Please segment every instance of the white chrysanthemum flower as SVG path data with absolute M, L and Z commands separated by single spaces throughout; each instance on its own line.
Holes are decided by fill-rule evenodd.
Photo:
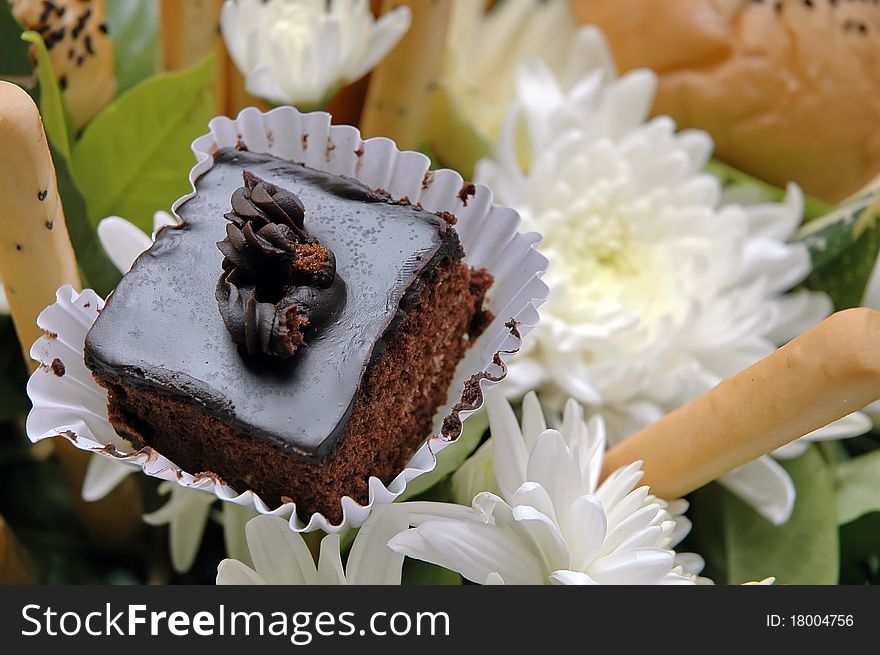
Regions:
M 467 174 L 481 155 L 496 141 L 511 103 L 515 100 L 517 69 L 522 62 L 531 57 L 539 57 L 561 78 L 572 83 L 586 74 L 595 63 L 584 59 L 574 42 L 577 27 L 567 2 L 546 2 L 542 0 L 507 0 L 497 3 L 487 12 L 488 0 L 470 0 L 456 4 L 453 14 L 454 20 L 450 27 L 439 100 L 437 106 L 438 115 L 429 127 L 431 144 L 444 163 Z
M 213 494 L 180 486 L 170 481 L 164 481 L 158 486 L 159 495 L 169 495 L 169 501 L 155 511 L 143 516 L 145 522 L 152 526 L 169 525 L 169 549 L 172 566 L 179 573 L 186 572 L 192 567 L 201 544 L 212 507 L 217 499 Z M 248 521 L 257 515 L 253 510 L 230 503 L 222 503 L 222 513 L 217 517 L 223 524 L 227 552 L 242 558 L 242 550 L 239 537 Z
M 408 503 L 411 524 L 417 526 L 394 537 L 388 545 L 397 552 L 459 572 L 466 579 L 482 584 L 690 584 L 698 581 L 694 574 L 702 568 L 702 559 L 690 553 L 677 560 L 672 547 L 690 526 L 672 519 L 665 502 L 650 495 L 648 486 L 636 487 L 642 475 L 638 461 L 611 474 L 603 483 L 599 483 L 605 446 L 603 419 L 595 416 L 587 425 L 577 402 L 568 402 L 560 430 L 547 429 L 540 405 L 533 394 L 525 398 L 521 428 L 509 404 L 496 392 L 486 393 L 492 435 L 494 468 L 500 495 L 482 491 L 473 500 L 472 507 L 438 503 Z M 687 506 L 681 501 L 675 501 L 680 510 Z
M 226 0 L 221 13 L 221 29 L 229 54 L 244 77 L 247 92 L 275 103 L 308 106 L 320 105 L 342 87 L 361 78 L 379 63 L 407 32 L 411 22 L 411 12 L 407 6 L 398 7 L 375 20 L 367 0 L 244 0 Z
M 325 536 L 320 543 L 320 551 L 317 566 L 301 534 L 291 531 L 286 521 L 278 517 L 260 516 L 249 521 L 245 528 L 253 568 L 235 559 L 226 559 L 219 564 L 216 581 L 217 585 L 235 585 L 274 584 L 299 585 L 400 585 L 403 557 L 387 547 L 388 540 L 406 527 L 406 516 L 397 505 L 377 507 L 360 529 L 353 543 L 344 568 L 340 552 L 340 535 L 336 533 Z
M 810 255 L 805 245 L 789 241 L 802 220 L 803 197 L 799 187 L 790 184 L 784 204 L 722 205 L 719 181 L 703 171 L 713 148 L 708 134 L 692 130 L 678 132 L 669 117 L 648 119 L 656 82 L 654 74 L 643 69 L 615 78 L 605 41 L 597 30 L 585 27 L 576 38 L 585 60 L 598 62 L 593 72 L 569 88 L 560 83 L 546 65 L 534 60 L 520 68 L 518 100 L 510 114 L 494 157 L 479 162 L 475 178 L 493 188 L 497 200 L 520 211 L 526 227 L 544 234 L 540 249 L 552 263 L 546 279 L 553 292 L 541 310 L 542 321 L 510 368 L 508 391 L 512 396 L 537 388 L 558 407 L 569 395 L 605 417 L 612 445 L 770 353 L 780 344 L 817 323 L 832 310 L 826 294 L 791 290 L 811 271 Z M 726 476 L 723 481 L 776 524 L 788 520 L 794 503 L 794 488 L 784 468 L 766 456 Z M 864 432 L 871 425 L 863 415 L 853 415 L 809 437 L 838 438 Z M 797 456 L 806 447 L 801 441 L 778 451 L 780 457 Z

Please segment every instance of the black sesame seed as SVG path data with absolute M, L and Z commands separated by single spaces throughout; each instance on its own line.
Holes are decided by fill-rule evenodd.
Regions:
M 23 248 L 24 247 L 20 244 L 16 244 L 16 249 L 17 251 L 21 251 Z
M 803 0 L 803 4 L 808 8 L 812 9 L 814 6 L 813 0 Z
M 45 45 L 47 49 L 52 49 L 56 43 L 64 39 L 66 29 L 63 27 L 51 33 L 44 39 Z
M 89 54 L 94 55 L 95 53 L 93 48 L 91 35 L 87 35 L 84 39 L 84 43 L 86 50 Z
M 75 55 L 75 51 L 72 47 L 68 52 L 68 59 L 74 59 Z
M 858 24 L 858 31 L 862 34 L 867 34 L 868 30 L 868 28 L 866 24 L 862 22 L 861 22 L 859 23 Z
M 67 80 L 66 76 L 61 76 L 58 81 L 59 81 L 59 86 L 61 90 L 66 90 L 67 86 Z
M 774 9 L 776 13 L 781 13 L 783 9 L 783 7 L 782 2 L 778 1 L 774 4 Z
M 101 33 L 106 34 L 108 33 L 108 28 L 106 23 L 101 23 L 98 28 Z
M 52 230 L 54 226 L 54 222 L 50 220 L 48 221 L 46 221 L 45 225 L 48 230 Z
M 38 199 L 39 201 L 43 201 L 46 199 L 48 192 L 47 188 L 46 190 L 42 190 L 38 192 Z
M 81 56 L 77 57 L 76 65 L 81 67 L 84 61 L 84 56 L 80 55 Z

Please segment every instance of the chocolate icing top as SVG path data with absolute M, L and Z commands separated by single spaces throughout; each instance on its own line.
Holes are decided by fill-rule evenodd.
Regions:
M 244 185 L 232 194 L 232 210 L 223 216 L 230 222 L 226 227 L 226 238 L 216 244 L 224 255 L 223 268 L 215 293 L 222 319 L 233 340 L 251 357 L 264 356 L 285 359 L 291 357 L 302 343 L 307 329 L 312 333 L 339 312 L 345 298 L 345 285 L 337 271 L 334 253 L 306 232 L 304 226 L 304 205 L 294 193 L 262 180 L 245 169 L 243 173 Z
M 303 457 L 321 458 L 327 455 L 343 431 L 366 370 L 379 355 L 417 293 L 421 277 L 446 258 L 462 256 L 457 236 L 444 219 L 416 207 L 396 205 L 352 179 L 323 173 L 268 155 L 221 148 L 215 155 L 213 167 L 196 182 L 196 195 L 177 209 L 183 225 L 161 230 L 153 246 L 141 256 L 116 288 L 86 339 L 86 363 L 97 372 L 118 383 L 148 386 L 191 399 L 215 418 Z M 215 245 L 226 236 L 226 213 L 232 194 L 240 187 L 244 169 L 296 195 L 307 209 L 302 222 L 306 233 L 335 253 L 337 277 L 344 279 L 347 291 L 344 307 L 313 336 L 306 332 L 304 345 L 288 360 L 243 357 L 230 337 L 218 310 L 215 291 L 224 256 Z

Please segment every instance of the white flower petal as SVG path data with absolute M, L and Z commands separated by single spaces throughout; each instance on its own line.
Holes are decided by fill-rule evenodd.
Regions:
M 151 525 L 169 524 L 169 545 L 172 565 L 177 572 L 186 572 L 192 567 L 199 549 L 211 506 L 216 499 L 212 494 L 185 488 L 169 482 L 163 482 L 160 486 L 160 493 L 170 494 L 170 500 L 157 511 L 143 516 L 145 522 Z
M 526 542 L 512 532 L 486 524 L 444 521 L 429 521 L 416 528 L 405 531 L 390 540 L 389 547 L 407 556 L 425 561 L 459 573 L 471 582 L 482 583 L 493 573 L 497 572 L 507 584 L 542 584 L 544 580 L 541 564 Z
M 657 584 L 667 575 L 673 563 L 673 552 L 657 548 L 639 548 L 630 551 L 616 552 L 598 560 L 591 565 L 588 572 L 599 584 L 633 585 L 640 584 Z
M 410 28 L 412 20 L 411 10 L 405 5 L 396 8 L 380 17 L 373 28 L 370 37 L 370 43 L 355 67 L 346 73 L 346 82 L 353 82 L 362 77 L 376 66 L 397 44 Z
M 740 467 L 719 478 L 718 482 L 744 500 L 775 525 L 781 525 L 788 521 L 794 506 L 796 492 L 793 482 L 786 471 L 769 457 L 765 456 Z
M 801 438 L 810 441 L 837 440 L 862 435 L 872 429 L 872 423 L 869 417 L 865 414 L 861 412 L 854 412 L 806 435 Z
M 286 521 L 278 517 L 262 515 L 250 520 L 245 527 L 251 557 L 260 576 L 271 584 L 296 585 L 318 584 L 318 572 L 312 557 L 301 535 L 290 530 Z
M 493 445 L 493 454 L 496 479 L 505 498 L 511 496 L 526 478 L 527 451 L 520 428 L 512 409 L 499 390 L 492 388 L 485 393 L 485 403 L 489 416 Z
M 583 492 L 583 484 L 578 463 L 571 454 L 562 435 L 557 430 L 547 430 L 539 436 L 528 459 L 526 479 L 536 482 L 545 488 L 556 507 L 569 507 Z
M 135 467 L 96 455 L 90 458 L 83 483 L 82 498 L 88 502 L 96 501 L 103 498 L 121 482 L 124 478 L 137 470 Z
M 602 549 L 607 533 L 607 520 L 604 508 L 598 500 L 590 496 L 582 496 L 573 502 L 566 512 L 563 531 L 565 538 L 571 549 L 571 567 L 578 570 L 585 570 Z
M 346 566 L 346 576 L 350 584 L 363 585 L 400 585 L 403 556 L 396 553 L 388 547 L 388 541 L 409 526 L 407 512 L 396 505 L 376 507 L 371 515 L 360 529 L 350 551 Z
M 552 583 L 560 585 L 594 585 L 598 584 L 595 580 L 586 573 L 579 571 L 562 570 L 555 571 L 549 576 Z
M 262 577 L 249 567 L 237 560 L 231 559 L 224 559 L 218 566 L 216 581 L 216 585 L 263 585 L 268 584 Z
M 338 533 L 327 534 L 321 541 L 317 572 L 317 583 L 324 585 L 342 585 L 346 584 L 346 578 L 341 559 L 340 546 L 340 538 Z
M 531 506 L 521 505 L 513 508 L 513 517 L 531 538 L 535 549 L 540 553 L 545 569 L 550 570 L 569 567 L 571 563 L 571 552 L 568 547 L 554 520 Z
M 127 273 L 139 255 L 149 248 L 152 243 L 151 239 L 138 228 L 127 220 L 114 216 L 102 220 L 98 226 L 97 233 L 101 244 L 111 261 L 122 274 Z
M 522 406 L 522 434 L 527 449 L 531 450 L 538 436 L 546 430 L 547 426 L 540 403 L 537 396 L 534 392 L 530 392 L 523 397 Z

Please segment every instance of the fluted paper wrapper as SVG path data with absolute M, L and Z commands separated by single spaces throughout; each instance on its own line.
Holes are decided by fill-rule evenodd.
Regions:
M 142 468 L 146 474 L 217 495 L 221 500 L 254 508 L 258 513 L 286 517 L 292 530 L 333 532 L 362 524 L 374 504 L 391 503 L 402 494 L 409 481 L 434 469 L 438 451 L 454 446 L 463 422 L 482 404 L 481 388 L 498 382 L 505 374 L 504 360 L 520 348 L 521 340 L 538 322 L 537 308 L 548 296 L 547 286 L 540 280 L 548 261 L 534 249 L 541 236 L 519 233 L 520 217 L 513 209 L 494 206 L 491 191 L 483 185 L 467 186 L 459 174 L 450 170 L 429 171 L 429 159 L 421 153 L 398 150 L 394 142 L 385 138 L 362 140 L 358 130 L 350 126 L 331 126 L 329 114 L 320 112 L 304 114 L 289 106 L 263 113 L 253 108 L 243 110 L 235 120 L 220 116 L 210 122 L 210 132 L 192 143 L 197 162 L 190 174 L 193 192 L 174 203 L 174 210 L 195 194 L 195 181 L 213 166 L 213 154 L 222 147 L 236 147 L 273 155 L 334 174 L 353 177 L 372 189 L 382 189 L 396 199 L 405 198 L 431 212 L 448 211 L 458 218 L 456 226 L 469 266 L 488 269 L 495 279 L 486 301 L 495 319 L 471 347 L 457 367 L 446 405 L 437 412 L 433 435 L 418 449 L 405 469 L 386 485 L 374 476 L 369 479 L 369 502 L 365 506 L 346 496 L 340 499 L 343 519 L 336 525 L 317 512 L 303 522 L 292 502 L 274 508 L 252 491 L 236 492 L 212 474 L 191 475 L 148 446 L 137 451 L 114 431 L 108 420 L 106 391 L 96 384 L 83 362 L 84 339 L 104 303 L 91 289 L 77 294 L 70 286 L 58 289 L 57 302 L 42 312 L 37 321 L 46 334 L 34 343 L 30 355 L 42 364 L 29 380 L 28 392 L 34 406 L 27 420 L 27 432 L 32 441 L 56 437 L 67 438 L 78 448 Z

